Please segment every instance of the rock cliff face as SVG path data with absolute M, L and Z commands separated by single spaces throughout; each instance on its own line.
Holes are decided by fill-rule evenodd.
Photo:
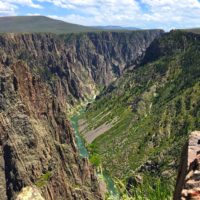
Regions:
M 31 72 L 38 75 L 49 84 L 53 94 L 57 96 L 63 104 L 67 103 L 72 106 L 77 100 L 83 100 L 95 96 L 99 88 L 107 85 L 121 75 L 125 69 L 132 68 L 136 66 L 140 61 L 151 42 L 163 32 L 160 30 L 151 30 L 153 31 L 117 32 L 110 33 L 106 32 L 98 33 L 72 34 L 60 36 L 51 34 L 6 34 L 0 36 L 0 45 L 1 49 L 0 54 L 3 63 L 7 66 L 20 60 L 27 64 L 30 68 Z
M 200 133 L 199 131 L 195 131 L 191 133 L 188 143 L 185 146 L 183 150 L 178 177 L 177 178 L 177 182 L 174 196 L 174 200 L 180 200 L 178 199 L 185 200 L 196 200 L 200 199 Z
M 78 154 L 76 146 L 73 132 L 67 119 L 66 111 L 78 101 L 87 99 L 95 95 L 100 87 L 107 85 L 121 75 L 125 69 L 129 69 L 136 66 L 140 61 L 143 56 L 146 49 L 155 37 L 158 37 L 163 31 L 151 31 L 120 33 L 89 33 L 85 34 L 56 36 L 51 34 L 4 34 L 0 36 L 0 148 L 0 200 L 4 200 L 21 199 L 21 195 L 27 192 L 27 196 L 32 196 L 31 191 L 38 195 L 38 199 L 54 200 L 65 199 L 102 199 L 99 189 L 99 186 L 94 171 L 86 159 L 81 159 Z
M 16 195 L 23 187 L 36 185 L 41 191 L 42 196 L 46 199 L 101 199 L 97 181 L 93 170 L 90 166 L 87 160 L 80 160 L 75 143 L 74 136 L 71 130 L 60 102 L 51 93 L 46 84 L 42 82 L 40 77 L 32 75 L 26 65 L 20 61 L 8 67 L 0 64 L 0 145 L 1 149 L 0 156 L 1 161 L 0 164 L 0 200 L 16 199 Z

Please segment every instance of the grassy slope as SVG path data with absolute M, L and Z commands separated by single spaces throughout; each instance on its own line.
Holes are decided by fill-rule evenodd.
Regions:
M 158 170 L 143 170 L 142 173 L 154 175 L 156 177 L 161 175 L 167 179 L 174 178 L 178 165 L 181 150 L 189 132 L 200 128 L 200 45 L 200 37 L 193 34 L 177 31 L 166 35 L 157 42 L 159 49 L 155 50 L 154 54 L 157 55 L 152 61 L 127 74 L 112 85 L 113 92 L 107 91 L 93 104 L 89 108 L 83 117 L 88 121 L 90 128 L 96 127 L 106 122 L 118 117 L 118 123 L 105 134 L 96 139 L 91 148 L 100 155 L 104 169 L 108 170 L 113 177 L 126 178 L 131 176 L 147 161 L 151 160 L 154 166 L 158 164 Z
M 89 27 L 73 24 L 64 22 L 59 20 L 55 20 L 47 17 L 41 16 L 19 16 L 17 17 L 0 17 L 0 31 L 1 33 L 10 32 L 19 33 L 26 32 L 24 33 L 32 32 L 30 33 L 39 32 L 48 32 L 60 34 L 65 33 L 73 33 L 82 32 L 95 31 L 96 29 Z
M 59 20 L 57 20 L 43 16 L 16 16 L 12 17 L 0 17 L 0 33 L 52 33 L 59 34 L 74 33 L 95 32 L 110 31 L 119 32 L 126 32 L 140 30 L 136 29 L 132 29 L 124 28 L 117 29 L 113 27 L 108 28 L 100 27 L 84 26 L 76 24 L 69 23 Z

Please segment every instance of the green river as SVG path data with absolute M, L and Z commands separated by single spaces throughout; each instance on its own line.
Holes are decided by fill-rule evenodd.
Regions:
M 73 127 L 75 135 L 77 147 L 79 152 L 80 156 L 84 158 L 88 158 L 89 160 L 89 154 L 86 147 L 85 148 L 85 143 L 82 137 L 79 132 L 78 127 L 78 119 L 79 115 L 84 111 L 80 111 L 79 113 L 75 115 L 70 119 L 72 127 Z M 103 179 L 107 186 L 107 191 L 108 189 L 110 199 L 115 200 L 119 200 L 119 194 L 113 181 L 110 176 L 104 173 L 98 173 L 98 177 Z

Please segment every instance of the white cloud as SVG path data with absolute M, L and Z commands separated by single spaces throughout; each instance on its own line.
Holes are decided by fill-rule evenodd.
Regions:
M 200 25 L 200 2 L 197 0 L 122 0 L 69 0 L 37 0 L 43 2 L 49 2 L 59 7 L 66 8 L 74 11 L 74 14 L 70 14 L 65 16 L 59 17 L 54 16 L 54 18 L 58 18 L 67 21 L 75 23 L 80 23 L 86 25 L 103 25 L 108 24 L 130 26 L 138 26 L 144 28 L 152 27 L 150 28 L 162 27 L 166 29 L 169 29 L 175 26 L 180 27 L 191 27 Z
M 16 10 L 17 10 L 19 6 L 26 6 L 34 8 L 38 8 L 38 9 L 42 8 L 42 6 L 38 4 L 33 3 L 33 1 L 31 0 L 4 0 L 0 0 L 0 14 L 3 15 L 16 15 Z
M 129 19 L 134 18 L 140 11 L 140 9 L 138 3 L 134 0 L 126 0 L 122 1 L 116 0 L 84 0 L 86 1 L 78 0 L 39 0 L 40 2 L 43 1 L 47 1 L 52 3 L 57 6 L 64 8 L 67 8 L 73 10 L 76 14 L 72 14 L 61 17 L 60 19 L 64 19 L 65 21 L 69 21 L 75 23 L 80 23 L 86 25 L 92 25 L 105 24 L 105 22 L 108 24 L 119 24 L 123 25 L 124 21 L 129 21 Z M 59 17 L 54 17 L 57 18 Z
M 149 11 L 146 15 L 149 19 L 156 23 L 163 23 L 163 26 L 167 26 L 169 28 L 175 25 L 175 26 L 182 27 L 187 27 L 200 26 L 200 2 L 197 0 L 147 0 L 141 0 L 143 3 L 149 6 Z
M 16 6 L 9 3 L 0 1 L 0 14 L 5 15 L 14 15 L 15 13 Z
M 25 15 L 30 16 L 41 16 L 41 14 L 37 13 L 28 13 Z
M 184 8 L 200 8 L 200 2 L 197 0 L 140 0 L 144 3 L 154 8 L 163 8 L 167 6 L 171 8 L 175 6 L 176 9 L 177 7 Z
M 153 28 L 162 27 L 166 29 L 169 29 L 173 27 L 189 27 L 200 26 L 200 2 L 197 0 L 3 0 L 5 1 L 0 0 L 0 13 L 11 13 L 15 11 L 17 6 L 28 6 L 36 8 L 41 8 L 41 4 L 45 2 L 50 3 L 58 8 L 66 9 L 66 15 L 57 17 L 58 13 L 55 13 L 52 17 L 66 21 L 79 24 L 88 25 L 112 25 L 131 26 L 135 26 L 143 28 Z M 48 7 L 44 8 L 48 13 Z M 5 6 L 6 3 L 10 6 Z M 70 14 L 68 14 L 70 9 Z
M 111 9 L 116 11 L 119 10 L 123 11 L 127 10 L 134 9 L 138 6 L 135 0 L 127 0 L 123 1 L 115 0 L 77 0 L 37 0 L 40 2 L 49 2 L 55 5 L 63 8 L 67 8 L 76 9 L 82 11 L 84 10 L 85 14 L 86 13 L 91 10 L 89 9 L 94 8 L 92 9 L 97 8 L 98 10 L 99 13 L 103 7 L 104 8 L 105 8 L 104 12 Z
M 33 3 L 33 1 L 31 0 L 3 0 L 6 2 L 11 4 L 23 6 L 27 6 L 35 8 L 42 8 L 42 6 L 38 4 Z

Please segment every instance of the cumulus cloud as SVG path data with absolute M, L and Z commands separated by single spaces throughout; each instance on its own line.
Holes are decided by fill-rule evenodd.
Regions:
M 150 20 L 155 22 L 156 23 L 164 23 L 162 24 L 169 27 L 175 25 L 179 27 L 188 27 L 199 26 L 200 16 L 200 2 L 197 0 L 147 0 L 140 0 L 145 4 L 149 6 L 148 13 L 146 13 L 146 15 L 149 19 Z
M 169 29 L 175 27 L 179 28 L 200 26 L 200 4 L 199 0 L 16 0 L 0 0 L 0 13 L 7 13 L 15 11 L 17 6 L 24 5 L 36 8 L 40 8 L 47 2 L 53 5 L 58 9 L 61 8 L 63 14 L 65 9 L 67 14 L 60 16 L 58 12 L 51 16 L 54 18 L 79 24 L 88 25 L 111 25 L 132 26 L 136 26 L 142 28 L 162 28 Z M 48 7 L 43 6 L 46 11 L 48 14 Z M 7 7 L 5 3 L 9 5 Z
M 15 14 L 16 6 L 11 4 L 7 2 L 4 2 L 0 1 L 0 14 L 5 15 L 14 15 Z
M 43 7 L 39 4 L 33 3 L 33 1 L 31 0 L 0 0 L 0 15 L 16 15 L 16 11 L 19 7 L 20 6 L 26 6 L 34 8 L 40 9 Z
M 121 1 L 117 0 L 56 0 L 37 0 L 41 2 L 48 1 L 56 6 L 72 10 L 76 13 L 60 17 L 54 16 L 54 18 L 59 18 L 63 20 L 68 21 L 75 23 L 80 23 L 86 25 L 102 25 L 109 24 L 129 26 L 138 26 L 143 28 L 154 27 L 163 27 L 168 30 L 174 26 L 179 27 L 188 27 L 199 26 L 200 18 L 200 2 L 197 0 L 125 0 Z
M 86 1 L 78 0 L 39 0 L 42 1 L 47 1 L 52 3 L 57 6 L 64 8 L 67 8 L 72 10 L 75 11 L 75 14 L 66 15 L 66 16 L 59 17 L 60 19 L 69 20 L 72 22 L 76 23 L 80 23 L 86 25 L 96 25 L 105 24 L 105 22 L 108 24 L 121 24 L 121 25 L 126 21 L 128 22 L 131 18 L 137 17 L 138 13 L 140 13 L 140 8 L 138 4 L 135 0 L 126 0 L 122 1 L 116 0 L 84 0 Z
M 32 0 L 5 0 L 3 1 L 14 5 L 27 6 L 35 8 L 42 8 L 42 6 L 38 4 L 35 3 L 34 4 Z

